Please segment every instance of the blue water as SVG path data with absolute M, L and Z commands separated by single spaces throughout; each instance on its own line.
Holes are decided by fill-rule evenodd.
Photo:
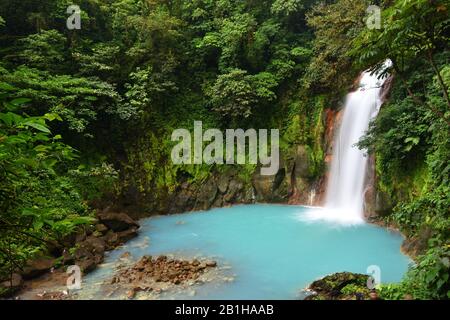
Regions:
M 105 267 L 98 270 L 87 277 L 85 283 L 89 284 L 112 276 L 112 268 L 108 268 L 108 263 L 115 262 L 126 251 L 130 252 L 136 261 L 143 255 L 173 254 L 177 256 L 214 258 L 220 266 L 229 266 L 224 272 L 234 276 L 234 282 L 208 283 L 197 287 L 195 296 L 180 293 L 162 298 L 207 299 L 296 299 L 300 297 L 299 292 L 314 280 L 331 273 L 345 271 L 366 273 L 368 267 L 373 265 L 380 266 L 382 283 L 399 281 L 406 272 L 410 259 L 399 251 L 403 238 L 398 234 L 376 226 L 365 224 L 347 227 L 318 222 L 309 223 L 303 219 L 306 212 L 315 209 L 296 206 L 272 205 L 249 205 L 217 209 L 208 211 L 168 216 L 160 216 L 142 220 L 139 237 L 129 242 L 122 248 L 117 249 L 107 255 Z

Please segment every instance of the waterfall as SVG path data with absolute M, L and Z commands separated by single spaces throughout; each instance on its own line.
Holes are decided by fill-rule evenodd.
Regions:
M 363 203 L 363 189 L 368 158 L 365 151 L 360 149 L 355 145 L 366 132 L 372 119 L 376 117 L 383 102 L 380 95 L 386 77 L 380 77 L 379 73 L 372 74 L 367 71 L 362 74 L 358 89 L 347 95 L 341 124 L 334 141 L 332 163 L 327 187 L 325 207 L 308 215 L 309 220 L 326 220 L 343 224 L 358 224 L 364 222 Z M 391 63 L 387 62 L 385 68 Z

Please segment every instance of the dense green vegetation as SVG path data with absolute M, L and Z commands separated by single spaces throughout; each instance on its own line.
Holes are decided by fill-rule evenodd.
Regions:
M 384 107 L 361 144 L 374 151 L 377 158 L 377 173 L 379 177 L 379 188 L 384 191 L 392 198 L 395 205 L 393 213 L 386 219 L 399 227 L 405 234 L 416 242 L 419 256 L 417 265 L 410 272 L 400 287 L 400 291 L 411 294 L 415 297 L 424 299 L 444 297 L 450 298 L 449 274 L 450 186 L 450 131 L 449 68 L 450 54 L 448 47 L 450 36 L 448 5 L 445 1 L 398 1 L 384 10 L 382 18 L 384 22 L 382 29 L 370 32 L 364 32 L 355 39 L 355 48 L 352 54 L 359 56 L 361 62 L 375 64 L 387 56 L 393 63 L 392 71 L 399 83 L 393 87 L 389 101 Z M 386 297 L 393 297 L 389 289 Z
M 281 152 L 287 154 L 297 145 L 306 145 L 312 163 L 311 178 L 320 178 L 324 172 L 324 108 L 339 108 L 339 102 L 361 70 L 379 67 L 388 57 L 394 63 L 389 72 L 395 76 L 389 99 L 361 144 L 375 154 L 377 161 L 377 187 L 395 203 L 392 214 L 382 219 L 397 226 L 411 239 L 421 242 L 416 265 L 401 284 L 381 288 L 385 298 L 403 298 L 405 293 L 423 299 L 448 297 L 449 292 L 450 120 L 449 3 L 444 0 L 414 0 L 374 1 L 383 8 L 381 29 L 368 29 L 363 21 L 370 1 L 352 0 L 172 0 L 80 0 L 82 30 L 68 30 L 66 26 L 68 0 L 0 0 L 0 278 L 4 278 L 52 241 L 58 241 L 74 231 L 81 224 L 90 224 L 95 204 L 122 200 L 135 191 L 143 201 L 135 204 L 143 210 L 153 210 L 185 180 L 201 183 L 214 172 L 227 169 L 214 166 L 175 166 L 170 162 L 171 134 L 175 128 L 192 128 L 194 120 L 202 120 L 205 128 L 281 128 Z M 254 167 L 242 167 L 242 176 L 248 180 Z

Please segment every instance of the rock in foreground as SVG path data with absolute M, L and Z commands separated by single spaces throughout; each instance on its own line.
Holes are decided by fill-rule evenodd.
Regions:
M 308 288 L 309 295 L 304 300 L 364 300 L 377 299 L 377 295 L 375 291 L 370 290 L 367 285 L 369 279 L 369 275 L 351 273 L 346 272 L 329 275 L 319 280 L 314 281 Z
M 200 261 L 196 259 L 191 261 L 183 260 L 170 259 L 165 256 L 160 256 L 156 258 L 149 256 L 143 256 L 136 264 L 129 268 L 121 270 L 111 279 L 111 284 L 130 289 L 127 294 L 128 299 L 134 298 L 135 294 L 140 291 L 144 291 L 148 292 L 161 290 L 159 284 L 164 283 L 169 286 L 175 286 L 195 281 L 208 270 L 217 266 L 216 261 Z

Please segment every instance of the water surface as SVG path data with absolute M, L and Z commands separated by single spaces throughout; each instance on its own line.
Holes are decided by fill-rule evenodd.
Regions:
M 82 286 L 92 288 L 113 274 L 112 266 L 124 252 L 130 252 L 133 258 L 137 260 L 144 255 L 172 254 L 179 257 L 203 257 L 216 259 L 220 266 L 228 266 L 222 271 L 235 279 L 231 282 L 207 283 L 195 288 L 195 296 L 186 292 L 161 295 L 165 299 L 296 299 L 302 296 L 298 293 L 314 280 L 331 273 L 345 271 L 366 273 L 368 267 L 374 265 L 381 268 L 381 282 L 398 282 L 406 271 L 410 260 L 399 251 L 403 238 L 398 234 L 379 227 L 367 224 L 348 226 L 336 225 L 320 221 L 308 222 L 305 218 L 315 209 L 296 206 L 274 205 L 246 205 L 178 215 L 153 217 L 140 221 L 141 225 L 139 237 L 129 242 L 123 247 L 109 253 L 105 258 L 105 265 L 85 278 Z

